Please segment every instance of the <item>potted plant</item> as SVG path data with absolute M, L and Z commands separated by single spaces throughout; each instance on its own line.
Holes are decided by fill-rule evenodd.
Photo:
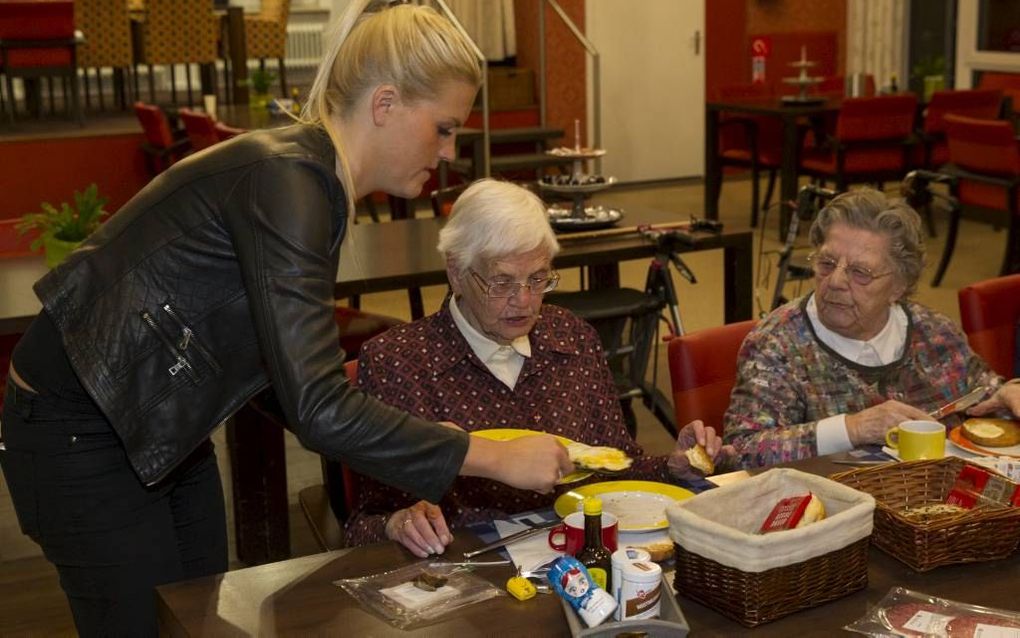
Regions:
M 930 101 L 932 93 L 945 87 L 945 57 L 941 55 L 932 55 L 918 60 L 912 70 L 912 79 L 916 86 L 921 87 L 924 102 Z
M 269 93 L 269 89 L 277 77 L 275 74 L 263 68 L 256 68 L 250 74 L 249 81 L 253 94 L 249 101 L 251 108 L 257 110 L 267 108 L 272 99 Z
M 41 203 L 41 211 L 24 215 L 16 227 L 21 235 L 37 230 L 38 234 L 29 247 L 33 250 L 44 249 L 47 267 L 53 268 L 58 264 L 99 226 L 102 220 L 108 213 L 103 207 L 109 199 L 99 196 L 97 184 L 92 183 L 82 192 L 74 192 L 74 207 L 66 202 L 62 202 L 59 209 L 47 202 Z

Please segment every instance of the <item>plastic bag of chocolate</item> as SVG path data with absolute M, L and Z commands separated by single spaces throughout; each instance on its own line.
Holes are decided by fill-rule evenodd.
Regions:
M 937 597 L 895 586 L 862 618 L 844 627 L 845 630 L 876 637 L 895 636 L 935 636 L 951 638 L 977 638 L 985 636 L 1013 636 L 1020 630 L 1020 613 L 1013 611 L 980 606 Z
M 430 624 L 465 606 L 505 594 L 502 590 L 469 571 L 440 560 L 424 560 L 389 571 L 362 577 L 337 580 L 333 583 L 352 596 L 363 607 L 375 612 L 393 626 L 402 629 L 413 629 Z

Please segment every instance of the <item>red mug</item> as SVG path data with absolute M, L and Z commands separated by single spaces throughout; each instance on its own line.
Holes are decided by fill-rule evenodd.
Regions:
M 563 522 L 553 527 L 548 534 L 548 543 L 551 548 L 569 555 L 576 555 L 582 548 L 584 544 L 584 512 L 573 512 L 565 517 Z M 602 542 L 610 552 L 616 551 L 618 543 L 618 521 L 616 516 L 611 513 L 603 512 L 602 517 Z

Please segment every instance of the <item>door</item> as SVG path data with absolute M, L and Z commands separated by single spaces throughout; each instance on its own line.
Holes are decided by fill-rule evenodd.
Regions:
M 704 150 L 704 0 L 588 0 L 585 5 L 586 19 L 585 32 L 599 53 L 601 69 L 601 89 L 602 147 L 607 150 L 602 163 L 602 173 L 626 182 L 668 179 L 704 175 Z M 588 122 L 594 122 L 592 110 L 593 98 L 589 93 Z

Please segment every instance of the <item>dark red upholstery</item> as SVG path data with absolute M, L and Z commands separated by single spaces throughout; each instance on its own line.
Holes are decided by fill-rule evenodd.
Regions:
M 183 133 L 173 131 L 165 114 L 160 107 L 142 102 L 136 102 L 133 107 L 137 118 L 141 124 L 145 138 L 142 148 L 147 157 L 150 173 L 154 175 L 160 173 L 182 157 L 190 148 L 190 143 Z
M 202 150 L 220 142 L 245 132 L 243 129 L 234 128 L 217 121 L 206 113 L 192 110 L 187 108 L 178 109 L 178 115 L 187 133 L 188 138 L 194 151 Z
M 721 435 L 723 431 L 723 418 L 729 405 L 731 391 L 736 378 L 738 353 L 744 338 L 756 324 L 755 319 L 692 332 L 672 339 L 668 342 L 668 359 L 672 392 L 678 429 L 697 418 L 713 428 Z
M 1001 275 L 1020 272 L 1020 172 L 1020 146 L 1011 123 L 1003 120 L 976 119 L 951 114 L 945 116 L 950 164 L 946 171 L 956 175 L 958 180 L 953 190 L 962 207 L 973 206 L 1008 212 L 1009 230 L 1004 260 L 1000 271 Z M 941 281 L 953 252 L 961 212 L 957 210 L 951 215 L 945 248 L 933 282 L 937 286 Z
M 10 363 L 14 347 L 22 335 L 18 334 L 0 335 L 0 408 L 2 408 L 6 389 L 6 385 Z
M 909 93 L 885 96 L 844 99 L 838 115 L 834 134 L 825 144 L 804 150 L 800 168 L 802 172 L 826 180 L 835 180 L 838 190 L 845 190 L 849 183 L 876 182 L 902 179 L 908 168 L 908 155 L 913 137 L 917 98 Z
M 758 211 L 767 207 L 775 184 L 776 170 L 781 166 L 782 124 L 777 118 L 761 116 L 728 114 L 724 112 L 719 116 L 719 132 L 718 151 L 721 165 L 750 168 L 752 173 L 751 227 L 757 226 Z M 725 85 L 717 89 L 715 99 L 719 101 L 755 99 L 770 100 L 775 98 L 768 85 Z M 759 201 L 758 181 L 761 168 L 769 171 L 769 183 L 764 201 Z
M 5 0 L 0 6 L 0 72 L 6 76 L 6 86 L 9 105 L 8 119 L 13 120 L 15 108 L 13 82 L 14 77 L 34 78 L 52 76 L 60 76 L 67 80 L 70 86 L 70 110 L 78 121 L 82 123 L 82 114 L 80 109 L 76 53 L 78 43 L 75 36 L 74 13 L 74 3 L 70 0 L 27 1 Z
M 984 90 L 942 90 L 934 92 L 925 110 L 922 128 L 923 138 L 922 157 L 918 159 L 921 165 L 934 170 L 949 161 L 945 116 L 949 114 L 961 115 L 978 119 L 994 119 L 1000 116 L 1003 95 L 1000 89 L 986 89 Z
M 961 288 L 958 293 L 958 299 L 962 326 L 972 349 L 986 361 L 996 373 L 1006 378 L 1012 378 L 1020 375 L 1020 371 L 1016 370 L 1014 361 L 1017 345 L 1017 331 L 1020 324 L 1020 273 L 978 282 Z

